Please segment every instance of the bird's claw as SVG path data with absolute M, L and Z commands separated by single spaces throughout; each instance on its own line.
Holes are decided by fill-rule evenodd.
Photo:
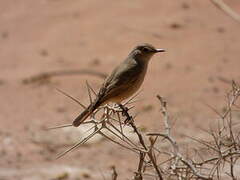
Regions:
M 124 122 L 125 125 L 126 123 L 126 125 L 130 124 L 130 121 L 131 123 L 133 119 L 132 116 L 127 116 L 127 117 Z

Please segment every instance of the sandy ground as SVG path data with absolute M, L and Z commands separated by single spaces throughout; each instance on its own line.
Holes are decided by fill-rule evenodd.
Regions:
M 98 89 L 102 82 L 101 78 L 89 75 L 58 76 L 51 78 L 49 83 L 22 83 L 24 79 L 46 72 L 64 70 L 90 69 L 98 72 L 107 73 L 111 72 L 112 68 L 121 62 L 136 44 L 144 42 L 151 43 L 157 47 L 167 49 L 166 53 L 157 55 L 151 60 L 148 72 L 139 97 L 140 101 L 135 104 L 135 112 L 141 112 L 137 118 L 137 125 L 144 127 L 149 131 L 163 129 L 163 125 L 159 110 L 159 103 L 155 97 L 158 93 L 167 99 L 172 116 L 177 120 L 173 130 L 179 138 L 184 134 L 200 136 L 204 133 L 198 129 L 205 128 L 217 117 L 205 104 L 208 104 L 220 110 L 224 107 L 226 92 L 230 89 L 230 85 L 224 81 L 234 79 L 239 82 L 240 53 L 240 25 L 225 14 L 208 1 L 184 0 L 172 1 L 124 0 L 118 1 L 106 0 L 102 1 L 96 0 L 44 0 L 36 1 L 28 0 L 22 1 L 10 0 L 0 2 L 0 95 L 0 120 L 1 124 L 0 135 L 1 144 L 0 153 L 0 179 L 39 179 L 38 174 L 48 170 L 55 173 L 49 175 L 42 175 L 44 179 L 48 179 L 62 172 L 60 167 L 81 170 L 80 179 L 103 179 L 101 174 L 108 174 L 111 165 L 116 165 L 119 175 L 122 179 L 131 177 L 133 172 L 136 168 L 137 158 L 125 150 L 107 141 L 102 141 L 81 147 L 62 158 L 58 160 L 53 160 L 56 155 L 64 150 L 68 146 L 49 146 L 43 143 L 37 143 L 32 140 L 33 134 L 40 133 L 42 127 L 47 127 L 71 122 L 83 109 L 56 91 L 53 87 L 58 87 L 87 104 L 88 99 L 85 83 L 87 79 L 94 89 Z M 228 1 L 230 6 L 240 13 L 240 3 L 235 0 Z M 46 137 L 50 132 L 45 132 Z M 55 172 L 54 168 L 60 171 Z

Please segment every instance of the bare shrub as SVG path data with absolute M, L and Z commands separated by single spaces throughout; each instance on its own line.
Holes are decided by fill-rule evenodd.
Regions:
M 184 155 L 180 150 L 180 146 L 179 144 L 172 135 L 171 128 L 167 106 L 167 103 L 161 96 L 157 95 L 159 101 L 161 106 L 161 112 L 163 117 L 165 128 L 164 132 L 157 132 L 145 133 L 140 131 L 137 127 L 134 121 L 135 118 L 130 115 L 129 112 L 136 96 L 133 97 L 121 106 L 112 106 L 106 105 L 99 108 L 92 114 L 89 121 L 83 122 L 93 126 L 89 130 L 95 129 L 92 133 L 58 156 L 60 157 L 86 142 L 97 134 L 99 134 L 115 144 L 120 146 L 134 153 L 128 153 L 139 157 L 139 161 L 133 176 L 132 179 L 136 180 L 151 179 L 209 179 L 225 179 L 227 175 L 231 179 L 236 180 L 237 176 L 236 171 L 240 166 L 237 162 L 240 158 L 240 136 L 239 123 L 236 123 L 234 119 L 234 112 L 240 110 L 240 108 L 237 104 L 237 101 L 240 95 L 240 87 L 234 82 L 232 82 L 232 89 L 227 95 L 227 102 L 226 109 L 221 113 L 212 108 L 215 111 L 219 118 L 216 128 L 211 128 L 205 131 L 209 136 L 208 141 L 192 137 L 188 137 L 197 143 L 198 145 L 197 153 Z M 130 126 L 138 138 L 138 142 L 133 142 L 123 131 L 126 126 Z M 92 99 L 92 94 L 96 94 L 92 88 L 87 84 L 90 102 Z M 116 180 L 118 176 L 115 167 L 113 167 L 112 179 Z M 79 104 L 84 108 L 85 106 L 69 95 L 61 91 L 65 95 L 69 97 Z M 160 145 L 164 142 L 168 142 L 167 148 Z M 64 125 L 54 128 L 60 128 L 72 125 Z

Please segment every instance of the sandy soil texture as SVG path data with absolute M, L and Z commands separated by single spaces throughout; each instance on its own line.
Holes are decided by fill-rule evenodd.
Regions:
M 221 111 L 226 101 L 225 94 L 230 88 L 228 82 L 234 79 L 239 82 L 240 76 L 240 25 L 213 5 L 210 1 L 182 0 L 175 1 L 123 0 L 119 1 L 107 0 L 43 0 L 37 1 L 27 0 L 23 1 L 9 0 L 0 2 L 0 103 L 0 179 L 50 179 L 61 175 L 66 179 L 76 179 L 74 173 L 81 179 L 103 179 L 101 174 L 108 175 L 111 165 L 116 165 L 120 177 L 129 179 L 136 168 L 137 158 L 125 150 L 103 139 L 99 139 L 72 152 L 57 161 L 53 158 L 72 144 L 60 136 L 42 130 L 42 128 L 71 122 L 83 109 L 56 91 L 55 87 L 62 89 L 86 104 L 88 100 L 85 82 L 87 79 L 94 89 L 98 89 L 103 81 L 101 77 L 95 75 L 81 74 L 54 76 L 48 80 L 36 81 L 25 81 L 38 74 L 47 72 L 79 70 L 90 70 L 107 74 L 126 57 L 131 49 L 138 43 L 147 42 L 157 47 L 166 49 L 167 53 L 156 55 L 150 62 L 148 72 L 139 97 L 140 101 L 136 102 L 134 112 L 140 112 L 136 120 L 138 125 L 150 131 L 163 129 L 163 124 L 159 110 L 159 103 L 156 98 L 157 93 L 164 97 L 168 102 L 171 114 L 176 120 L 173 131 L 180 140 L 186 142 L 184 134 L 200 136 L 204 136 L 199 128 L 207 128 L 216 117 L 206 104 L 213 106 Z M 240 13 L 240 3 L 236 0 L 230 0 L 229 4 L 235 11 Z M 44 136 L 45 140 L 39 140 L 39 135 Z

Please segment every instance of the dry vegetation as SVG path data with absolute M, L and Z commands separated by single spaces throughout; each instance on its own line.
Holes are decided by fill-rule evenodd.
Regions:
M 150 132 L 146 133 L 141 131 L 135 123 L 135 118 L 129 114 L 129 110 L 135 106 L 129 106 L 134 103 L 137 95 L 133 97 L 121 106 L 112 106 L 106 105 L 96 110 L 91 116 L 90 120 L 83 123 L 93 125 L 88 131 L 94 130 L 91 134 L 84 138 L 69 149 L 60 154 L 58 159 L 74 149 L 85 143 L 96 135 L 100 135 L 119 146 L 133 153 L 128 154 L 138 156 L 139 162 L 133 175 L 132 179 L 136 180 L 151 179 L 203 179 L 207 180 L 218 179 L 224 179 L 227 177 L 234 180 L 240 175 L 237 170 L 240 166 L 239 162 L 240 156 L 240 138 L 239 123 L 235 121 L 235 112 L 240 111 L 240 106 L 236 105 L 240 94 L 240 86 L 233 81 L 231 89 L 227 95 L 227 101 L 226 108 L 221 112 L 209 106 L 215 112 L 218 117 L 217 122 L 207 130 L 203 130 L 203 133 L 207 133 L 209 136 L 208 140 L 196 138 L 192 136 L 187 137 L 193 141 L 192 146 L 188 147 L 187 154 L 185 147 L 181 147 L 178 142 L 172 134 L 171 121 L 171 116 L 169 116 L 167 104 L 163 97 L 156 95 L 161 107 L 162 119 L 166 128 L 164 132 Z M 74 71 L 63 71 L 40 74 L 34 77 L 22 81 L 26 84 L 37 81 L 43 83 L 47 81 L 53 76 L 79 74 L 89 74 L 103 78 L 107 76 L 104 74 L 87 70 Z M 211 0 L 215 5 L 235 20 L 239 22 L 239 15 L 236 13 L 221 0 Z M 133 133 L 138 137 L 138 143 L 134 142 L 123 132 L 126 126 L 132 127 Z M 87 82 L 87 86 L 90 103 L 92 102 L 92 93 L 95 97 L 97 94 Z M 66 93 L 58 89 L 63 94 L 79 104 L 82 108 L 86 108 L 82 103 Z M 118 180 L 118 175 L 115 166 L 112 166 L 112 180 Z M 54 129 L 72 126 L 71 124 L 55 127 L 48 129 Z M 163 147 L 160 145 L 167 142 L 168 146 Z
M 133 106 L 127 107 L 134 102 L 135 96 L 121 106 L 111 106 L 107 105 L 100 108 L 91 115 L 91 119 L 85 123 L 93 125 L 89 130 L 94 129 L 93 133 L 84 138 L 69 149 L 58 156 L 61 157 L 72 150 L 88 141 L 90 139 L 97 134 L 101 135 L 112 142 L 126 149 L 126 151 L 134 152 L 129 154 L 138 156 L 139 162 L 134 173 L 133 180 L 152 179 L 223 179 L 227 176 L 234 180 L 237 180 L 239 165 L 238 161 L 240 158 L 240 138 L 239 123 L 235 122 L 235 118 L 234 112 L 239 111 L 240 107 L 236 104 L 240 95 L 240 86 L 233 81 L 231 90 L 227 95 L 227 101 L 226 108 L 222 114 L 213 108 L 212 108 L 218 116 L 217 126 L 204 131 L 211 137 L 207 140 L 199 139 L 189 136 L 189 138 L 198 144 L 196 149 L 196 145 L 190 147 L 187 154 L 182 152 L 184 148 L 182 148 L 172 135 L 172 131 L 170 118 L 167 107 L 167 103 L 161 96 L 157 95 L 157 97 L 161 105 L 161 111 L 165 127 L 165 132 L 151 132 L 145 133 L 140 130 L 135 123 L 135 117 L 130 116 L 129 111 Z M 138 138 L 138 142 L 136 143 L 126 136 L 123 129 L 127 126 L 130 126 Z M 87 82 L 89 98 L 92 102 L 92 94 L 97 95 Z M 112 167 L 113 172 L 112 179 L 116 180 L 118 176 L 115 167 Z M 72 99 L 84 108 L 86 107 L 69 95 L 61 91 L 59 91 Z M 166 142 L 168 142 L 168 147 L 162 147 L 162 146 Z M 60 128 L 72 125 L 64 125 L 56 128 Z M 109 137 L 109 132 L 116 138 Z
M 43 2 L 34 3 L 28 2 L 20 6 L 9 3 L 13 8 L 4 11 L 2 35 L 3 53 L 1 64 L 2 68 L 0 82 L 2 98 L 1 115 L 1 165 L 0 179 L 38 179 L 33 176 L 39 174 L 40 179 L 53 179 L 57 180 L 72 179 L 100 179 L 96 170 L 99 165 L 105 171 L 113 161 L 111 178 L 102 177 L 102 179 L 122 180 L 124 176 L 135 180 L 172 179 L 219 179 L 223 180 L 228 179 L 238 180 L 240 176 L 240 132 L 239 128 L 240 100 L 240 86 L 230 79 L 239 80 L 238 61 L 238 43 L 236 25 L 230 23 L 232 18 L 239 26 L 240 18 L 237 7 L 235 12 L 232 2 L 230 7 L 221 0 L 209 0 L 221 11 L 207 15 L 210 11 L 209 4 L 195 1 L 177 2 L 166 1 L 167 6 L 161 9 L 162 4 L 156 1 L 155 10 L 145 8 L 146 2 L 142 8 L 120 4 L 126 11 L 115 13 L 120 17 L 125 17 L 127 11 L 131 12 L 128 22 L 123 18 L 118 22 L 112 14 L 120 8 L 105 9 L 104 4 L 96 2 L 85 2 L 74 2 L 54 1 L 48 0 L 45 6 Z M 159 102 L 159 117 L 154 116 L 150 110 L 149 122 L 164 122 L 164 130 L 146 132 L 138 126 L 143 124 L 149 127 L 154 123 L 148 124 L 140 120 L 146 118 L 148 114 L 141 117 L 133 115 L 131 111 L 136 101 L 136 95 L 124 103 L 122 107 L 107 105 L 99 108 L 86 123 L 91 127 L 83 138 L 72 147 L 59 155 L 60 161 L 51 161 L 53 156 L 70 144 L 58 145 L 50 144 L 49 148 L 41 143 L 37 144 L 30 141 L 32 126 L 36 125 L 34 132 L 38 133 L 37 129 L 61 122 L 68 122 L 73 117 L 74 109 L 51 94 L 53 89 L 44 85 L 56 85 L 61 88 L 70 87 L 68 91 L 77 92 L 80 98 L 85 97 L 85 91 L 80 90 L 81 79 L 67 78 L 62 76 L 71 75 L 88 75 L 100 78 L 106 78 L 106 72 L 98 72 L 99 69 L 112 69 L 116 59 L 121 56 L 119 49 L 123 45 L 127 48 L 134 43 L 143 39 L 160 45 L 167 46 L 170 56 L 166 58 L 167 64 L 161 64 L 162 69 L 156 66 L 150 73 L 151 77 L 160 76 L 161 86 L 155 86 L 155 92 L 146 87 L 146 94 L 156 95 L 160 89 L 165 98 L 158 95 L 155 101 Z M 227 83 L 231 89 L 226 95 L 226 104 L 219 103 L 218 108 L 209 106 L 217 117 L 207 129 L 200 129 L 196 122 L 209 116 L 198 116 L 202 113 L 209 114 L 201 110 L 192 108 L 189 114 L 199 118 L 189 126 L 189 130 L 199 130 L 196 136 L 187 134 L 190 131 L 183 132 L 181 127 L 176 134 L 175 114 L 178 110 L 171 112 L 173 103 L 177 108 L 191 91 L 195 91 L 199 88 L 199 92 L 188 98 L 194 101 L 201 99 L 212 97 L 208 102 L 217 103 L 225 88 Z M 78 147 L 87 143 L 94 137 L 99 135 L 108 141 L 103 142 L 96 148 L 90 145 L 83 147 L 73 156 L 61 158 L 67 153 Z M 91 102 L 96 94 L 92 87 L 87 83 L 89 98 Z M 94 61 L 96 49 L 98 49 L 96 56 L 100 57 L 95 69 L 89 69 Z M 138 160 L 134 169 L 125 166 L 129 161 L 134 159 Z M 58 90 L 84 108 L 83 104 L 63 91 Z M 115 157 L 108 155 L 119 147 L 126 157 L 118 152 L 114 152 Z M 179 117 L 183 127 L 193 119 L 184 121 L 184 117 Z M 89 157 L 94 156 L 99 149 L 103 149 L 100 155 L 88 161 Z M 127 129 L 131 129 L 136 140 L 129 137 L 129 133 L 125 133 Z M 102 43 L 107 40 L 111 44 L 102 49 Z M 217 18 L 222 12 L 231 18 L 225 19 L 221 16 Z M 184 94 L 179 101 L 173 102 L 179 97 L 176 92 Z M 185 135 L 183 144 L 179 136 L 179 132 Z M 68 124 L 49 129 L 62 128 L 72 126 Z M 181 108 L 185 110 L 189 108 L 190 101 Z M 78 171 L 74 174 L 72 169 L 83 170 L 83 175 Z M 185 67 L 184 76 L 180 81 L 176 78 L 182 75 Z M 147 82 L 154 84 L 153 78 L 149 78 Z M 146 106 L 155 107 L 152 103 L 147 102 Z M 188 81 L 193 82 L 187 89 L 179 87 L 188 87 Z M 99 161 L 108 161 L 105 166 L 102 162 L 96 165 Z M 199 81 L 201 75 L 205 75 L 203 81 Z M 167 17 L 169 12 L 174 12 L 172 16 Z M 67 169 L 61 168 L 61 164 L 66 165 Z M 160 18 L 150 18 L 157 14 Z M 167 73 L 172 74 L 168 77 L 163 77 Z M 124 34 L 121 38 L 117 37 L 120 33 Z M 201 132 L 205 136 L 197 137 Z M 99 32 L 106 32 L 100 37 Z M 45 168 L 49 171 L 41 173 Z M 138 20 L 134 25 L 131 21 Z M 182 8 L 177 9 L 180 3 Z M 128 51 L 123 48 L 121 52 Z M 224 109 L 218 109 L 222 105 Z M 131 165 L 136 162 L 132 160 Z M 54 171 L 52 166 L 58 170 Z

